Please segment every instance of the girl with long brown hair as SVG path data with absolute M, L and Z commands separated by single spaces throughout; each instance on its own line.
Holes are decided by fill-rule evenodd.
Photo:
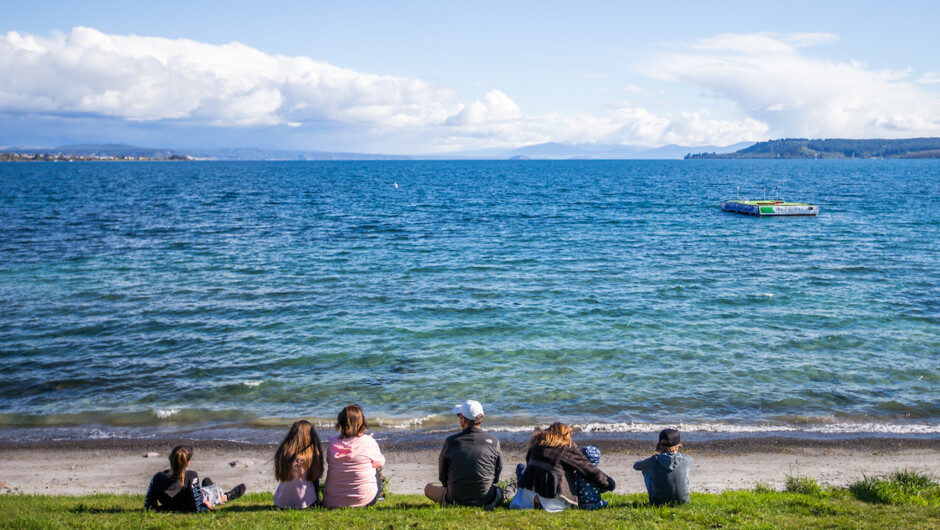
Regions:
M 379 470 L 385 463 L 385 459 L 372 436 L 365 433 L 368 426 L 361 408 L 357 405 L 349 405 L 338 414 L 336 427 L 340 435 L 330 437 L 327 452 L 328 469 L 323 500 L 324 505 L 328 507 L 355 507 L 370 506 L 378 500 L 382 492 L 382 482 Z
M 274 505 L 280 508 L 305 508 L 319 504 L 320 482 L 324 469 L 324 458 L 320 440 L 312 424 L 305 420 L 299 420 L 292 425 L 289 431 L 277 449 L 274 460 L 274 471 L 279 484 L 274 495 Z
M 545 429 L 537 430 L 532 436 L 526 456 L 526 465 L 519 478 L 518 489 L 509 508 L 522 509 L 543 508 L 547 511 L 562 511 L 573 505 L 578 505 L 576 474 L 596 486 L 602 491 L 612 491 L 615 486 L 614 480 L 591 463 L 572 441 L 573 430 L 562 422 L 555 422 Z

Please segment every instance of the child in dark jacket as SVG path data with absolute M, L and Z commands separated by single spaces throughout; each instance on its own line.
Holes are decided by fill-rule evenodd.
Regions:
M 225 493 L 207 477 L 201 486 L 196 472 L 188 470 L 193 453 L 193 447 L 183 445 L 175 447 L 170 454 L 171 469 L 156 473 L 151 479 L 145 499 L 145 509 L 152 509 L 160 511 L 203 512 L 213 507 L 235 499 L 243 495 L 246 490 L 244 483 Z
M 578 504 L 581 509 L 593 510 L 603 508 L 609 503 L 601 498 L 601 493 L 595 485 L 580 474 L 575 474 L 575 481 L 576 493 L 578 497 Z M 599 466 L 601 452 L 597 447 L 589 445 L 582 448 L 581 451 L 590 462 L 595 466 Z
M 678 452 L 681 446 L 679 432 L 674 429 L 665 429 L 660 432 L 657 448 L 657 454 L 644 460 L 638 461 L 634 464 L 634 469 L 642 471 L 650 502 L 654 505 L 663 505 L 669 503 L 679 503 L 683 504 L 689 502 L 689 470 L 693 460 L 690 456 L 684 455 Z

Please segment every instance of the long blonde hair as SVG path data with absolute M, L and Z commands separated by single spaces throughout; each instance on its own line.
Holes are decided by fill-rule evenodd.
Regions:
M 554 422 L 548 428 L 537 430 L 530 439 L 530 447 L 538 445 L 551 447 L 564 446 L 569 446 L 574 445 L 571 439 L 573 430 L 562 422 Z
M 177 480 L 182 487 L 184 485 L 185 470 L 193 455 L 193 447 L 186 445 L 181 445 L 173 448 L 169 456 L 169 459 L 173 478 Z
M 292 467 L 295 460 L 302 460 L 306 467 L 305 480 L 313 482 L 321 478 L 324 470 L 324 459 L 319 438 L 312 424 L 305 420 L 299 420 L 292 425 L 288 433 L 277 449 L 274 460 L 274 469 L 276 478 L 280 481 L 287 482 L 292 479 Z

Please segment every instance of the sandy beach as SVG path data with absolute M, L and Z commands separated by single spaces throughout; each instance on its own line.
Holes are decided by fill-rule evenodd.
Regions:
M 781 489 L 788 474 L 814 477 L 821 484 L 844 486 L 864 475 L 878 475 L 905 468 L 940 476 L 940 439 L 869 438 L 826 440 L 756 437 L 727 440 L 687 443 L 683 451 L 695 457 L 692 473 L 692 491 L 713 493 L 731 489 L 745 489 L 762 482 Z M 64 495 L 85 495 L 97 493 L 144 493 L 151 475 L 168 467 L 166 455 L 179 440 L 104 440 L 99 441 L 43 442 L 18 444 L 12 443 L 0 444 L 0 458 L 4 463 L 0 472 L 0 493 Z M 197 441 L 192 467 L 203 477 L 209 476 L 226 488 L 245 482 L 249 491 L 273 491 L 277 484 L 271 470 L 275 446 L 213 441 Z M 388 462 L 385 471 L 394 493 L 419 494 L 427 482 L 436 480 L 438 450 L 425 446 L 390 442 L 381 446 Z M 617 480 L 617 491 L 622 493 L 639 492 L 643 489 L 640 474 L 632 469 L 633 462 L 650 454 L 650 443 L 634 440 L 600 440 L 578 439 L 579 445 L 594 444 L 603 450 L 601 468 Z M 504 478 L 508 478 L 517 463 L 522 462 L 525 448 L 520 444 L 504 444 Z

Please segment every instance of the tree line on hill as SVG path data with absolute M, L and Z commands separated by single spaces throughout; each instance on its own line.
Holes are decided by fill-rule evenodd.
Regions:
M 783 139 L 760 142 L 735 152 L 721 154 L 709 153 L 687 154 L 684 159 L 764 159 L 773 158 L 802 159 L 886 158 L 940 158 L 940 138 L 913 138 L 896 140 L 878 139 L 859 140 L 851 139 Z

